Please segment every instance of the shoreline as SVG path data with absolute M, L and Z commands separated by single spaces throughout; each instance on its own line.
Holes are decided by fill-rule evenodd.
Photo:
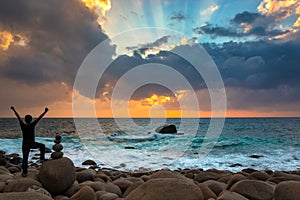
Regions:
M 69 165 L 65 163 L 72 163 L 72 161 L 66 157 L 55 159 L 50 159 L 43 164 L 38 161 L 34 161 L 30 163 L 29 172 L 25 179 L 21 174 L 21 157 L 17 154 L 12 154 L 6 155 L 4 151 L 0 151 L 0 199 L 21 199 L 90 200 L 148 200 L 152 199 L 171 200 L 206 200 L 223 200 L 272 199 L 276 200 L 287 199 L 298 199 L 300 194 L 300 169 L 289 171 L 256 170 L 249 168 L 244 169 L 238 172 L 233 172 L 226 170 L 210 169 L 206 170 L 200 169 L 186 169 L 170 170 L 166 169 L 156 170 L 151 170 L 143 169 L 132 171 L 125 171 L 107 168 L 101 168 L 92 160 L 87 160 L 83 163 L 85 167 L 75 167 L 74 164 Z M 67 186 L 65 180 L 69 177 L 75 177 Z M 51 179 L 51 174 L 59 178 L 58 183 Z M 47 178 L 43 181 L 43 174 L 47 173 Z M 65 164 L 60 167 L 61 162 Z

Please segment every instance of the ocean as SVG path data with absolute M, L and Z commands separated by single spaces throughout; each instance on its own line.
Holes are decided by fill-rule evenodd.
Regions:
M 59 134 L 63 136 L 62 142 L 64 155 L 72 159 L 76 166 L 80 166 L 83 161 L 91 159 L 97 162 L 99 166 L 124 170 L 155 169 L 167 168 L 171 169 L 198 168 L 206 169 L 215 168 L 222 170 L 238 171 L 245 168 L 253 168 L 259 170 L 283 170 L 288 171 L 300 169 L 300 118 L 226 118 L 221 134 L 214 134 L 214 137 L 207 137 L 207 133 L 211 120 L 206 118 L 202 119 L 130 119 L 78 119 L 74 120 L 65 118 L 46 118 L 41 120 L 36 129 L 36 141 L 44 143 L 48 149 L 52 147 L 55 135 Z M 20 128 L 17 119 L 3 117 L 0 121 L 0 149 L 10 153 L 18 153 L 22 156 L 21 147 L 22 141 Z M 156 127 L 165 124 L 175 124 L 180 134 L 176 135 L 166 135 L 158 134 L 154 131 Z

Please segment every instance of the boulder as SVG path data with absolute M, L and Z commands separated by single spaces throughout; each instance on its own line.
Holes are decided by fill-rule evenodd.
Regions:
M 119 187 L 123 193 L 125 192 L 128 187 L 132 184 L 134 184 L 130 181 L 122 178 L 120 179 L 118 179 L 112 182 Z
M 258 180 L 265 181 L 269 178 L 271 177 L 265 172 L 256 171 L 256 172 L 251 173 L 250 176 Z
M 202 183 L 199 183 L 198 186 L 201 190 L 203 195 L 203 199 L 206 200 L 210 198 L 216 199 L 217 197 L 217 195 L 206 185 Z
M 105 189 L 105 183 L 97 181 L 96 182 L 90 181 L 86 181 L 81 183 L 76 187 L 77 190 L 77 188 L 79 189 L 83 187 L 84 186 L 88 186 L 92 188 L 95 192 L 100 191 L 106 190 Z
M 234 184 L 239 181 L 247 179 L 246 178 L 244 175 L 240 174 L 234 174 L 228 182 L 226 189 L 229 190 L 233 184 Z
M 224 183 L 213 180 L 209 180 L 204 182 L 203 183 L 211 189 L 217 196 L 225 189 L 227 185 Z
M 225 191 L 221 193 L 221 195 L 216 199 L 219 200 L 249 200 L 249 199 L 235 192 L 227 191 L 229 190 L 223 190 Z
M 77 192 L 72 196 L 71 195 L 70 200 L 96 200 L 97 198 L 96 199 L 96 194 L 93 189 L 88 186 L 85 186 L 83 187 Z
M 73 184 L 75 180 L 75 168 L 73 163 L 69 158 L 63 157 L 64 158 L 49 160 L 44 163 L 39 172 L 39 179 L 43 186 L 46 190 L 53 194 L 60 194 L 64 192 L 70 188 Z
M 129 186 L 123 194 L 123 197 L 125 197 L 129 195 L 130 193 L 143 184 L 145 183 L 143 182 L 135 182 Z
M 171 124 L 172 125 L 166 125 L 158 127 L 155 131 L 158 133 L 177 133 L 177 130 L 175 125 Z
M 21 200 L 19 199 L 26 200 L 54 200 L 51 197 L 44 195 L 40 193 L 34 192 L 12 192 L 10 193 L 0 193 L 0 200 Z
M 118 198 L 119 196 L 113 193 L 106 193 L 102 195 L 97 199 L 100 200 L 114 200 Z
M 120 188 L 118 186 L 111 182 L 107 182 L 105 185 L 105 191 L 116 194 L 120 197 L 122 196 L 122 192 Z
M 273 191 L 273 187 L 266 183 L 262 181 L 256 180 L 241 180 L 233 185 L 230 189 L 231 192 L 236 192 L 242 195 L 247 198 L 251 199 L 252 200 L 272 200 L 274 192 Z
M 150 176 L 150 179 L 163 178 L 177 178 L 187 180 L 191 180 L 187 178 L 183 175 L 177 172 L 165 170 L 161 170 L 159 171 L 158 171 L 154 173 Z
M 48 191 L 43 188 L 39 187 L 35 185 L 32 186 L 27 189 L 27 192 L 35 192 L 40 193 L 47 196 L 51 197 L 51 195 Z
M 291 180 L 300 181 L 300 176 L 295 174 L 290 174 L 283 172 L 279 171 L 277 171 L 273 173 L 272 176 L 273 177 L 280 177 L 284 179 L 285 180 Z
M 199 187 L 192 182 L 183 179 L 175 178 L 157 178 L 155 179 L 151 179 L 144 183 L 129 194 L 125 199 L 126 200 L 168 200 L 203 200 L 202 192 Z
M 24 178 L 22 179 L 14 179 L 7 181 L 7 184 L 5 188 L 4 187 L 4 192 L 24 192 L 28 190 L 28 188 L 32 187 L 33 186 L 37 186 L 41 188 L 43 186 L 38 181 L 28 178 Z
M 91 181 L 93 181 L 96 175 L 96 171 L 92 169 L 87 169 L 77 172 L 76 173 L 76 179 L 79 183 L 90 180 Z
M 284 182 L 280 182 L 277 186 L 274 193 L 274 200 L 296 200 L 300 198 L 300 182 L 298 181 L 282 181 Z

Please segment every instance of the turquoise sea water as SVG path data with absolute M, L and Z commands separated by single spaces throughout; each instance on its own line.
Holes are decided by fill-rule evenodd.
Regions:
M 80 119 L 75 126 L 73 119 L 54 119 L 46 118 L 39 123 L 36 131 L 37 141 L 45 143 L 48 148 L 51 148 L 55 134 L 61 134 L 63 138 L 64 151 L 65 155 L 73 159 L 78 167 L 85 159 L 93 159 L 100 165 L 104 167 L 112 167 L 133 170 L 141 167 L 153 169 L 164 168 L 202 168 L 206 169 L 210 168 L 227 169 L 233 171 L 237 171 L 249 167 L 257 169 L 286 170 L 291 170 L 300 169 L 300 118 L 246 118 L 226 119 L 220 136 L 216 138 L 205 138 L 210 121 L 209 119 L 185 119 L 185 124 L 181 126 L 182 120 L 178 119 L 169 119 L 164 123 L 176 125 L 180 132 L 185 134 L 171 137 L 157 137 L 153 139 L 154 129 L 161 125 L 159 121 L 149 128 L 150 119 L 119 119 L 122 124 L 117 124 L 115 119 L 98 119 L 96 126 L 95 120 L 89 119 Z M 21 154 L 21 145 L 22 141 L 20 129 L 16 119 L 0 119 L 0 149 L 4 150 L 10 153 L 16 152 Z M 106 138 L 114 131 L 117 131 L 130 140 L 122 141 L 111 141 Z M 150 138 L 147 140 L 136 140 L 136 138 Z M 254 158 L 250 155 L 255 155 L 260 158 Z M 193 129 L 197 127 L 196 131 Z

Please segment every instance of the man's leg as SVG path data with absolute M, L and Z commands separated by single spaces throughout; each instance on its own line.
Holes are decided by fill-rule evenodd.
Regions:
M 22 146 L 22 150 L 23 158 L 22 165 L 23 175 L 26 175 L 28 171 L 28 158 L 30 150 L 30 146 Z
M 33 148 L 39 148 L 40 150 L 40 160 L 43 161 L 45 160 L 45 145 L 41 143 L 35 142 L 33 146 Z

